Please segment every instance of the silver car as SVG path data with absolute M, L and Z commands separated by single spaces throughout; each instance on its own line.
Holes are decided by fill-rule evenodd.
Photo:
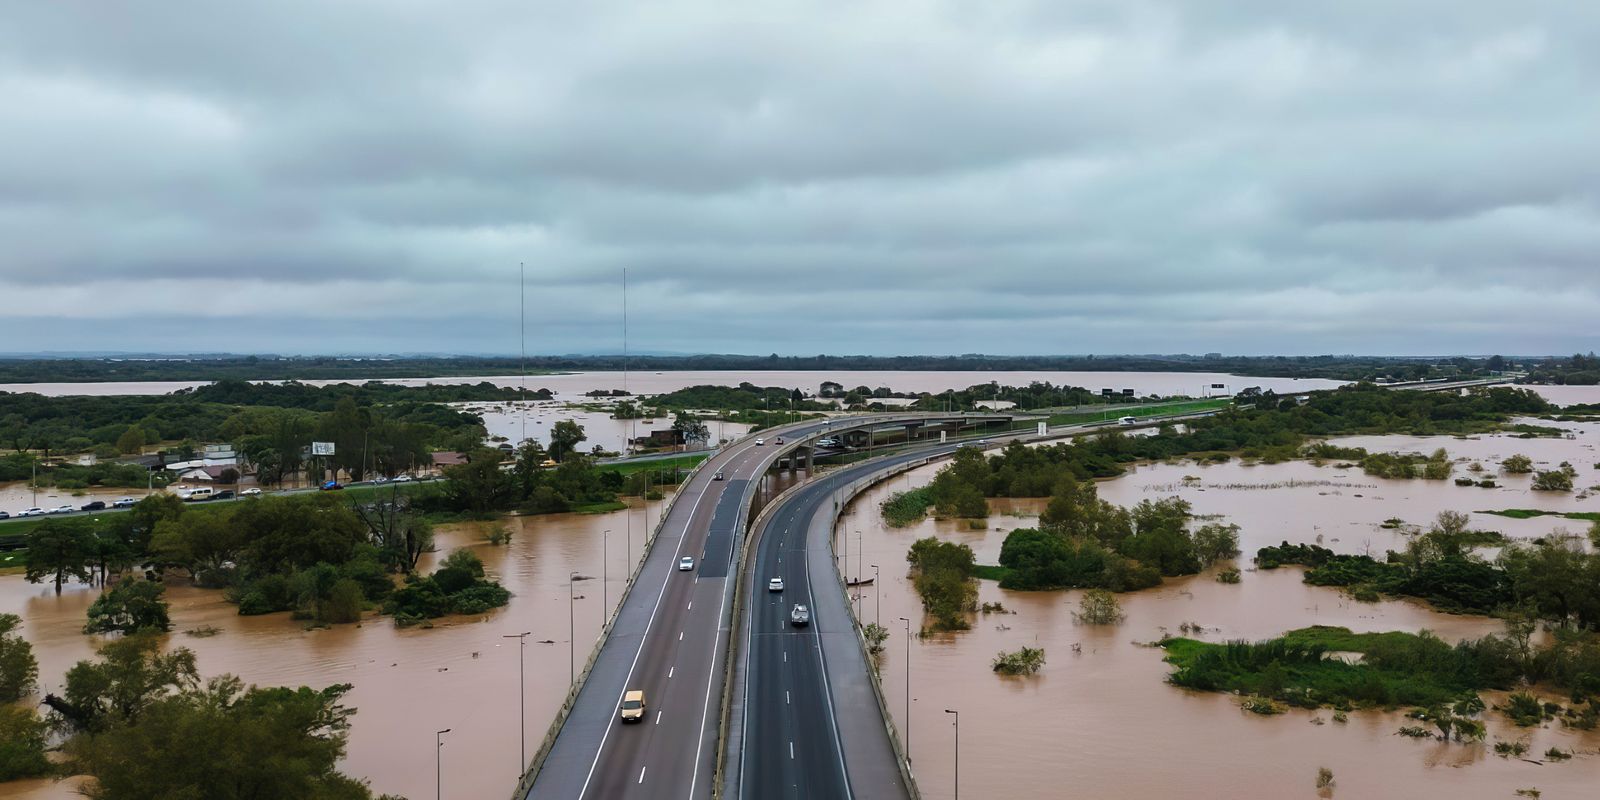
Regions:
M 791 624 L 797 627 L 808 626 L 810 619 L 810 613 L 807 606 L 798 604 L 793 607 L 790 617 Z

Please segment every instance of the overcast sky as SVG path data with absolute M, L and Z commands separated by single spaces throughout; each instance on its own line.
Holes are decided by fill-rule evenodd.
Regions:
M 530 352 L 619 351 L 622 269 L 629 271 L 630 340 L 634 351 L 781 353 L 1566 353 L 1597 348 L 1600 302 L 1600 4 L 1488 0 L 903 2 L 198 2 L 17 2 L 0 19 L 0 351 L 85 350 L 516 353 L 519 261 L 526 264 Z

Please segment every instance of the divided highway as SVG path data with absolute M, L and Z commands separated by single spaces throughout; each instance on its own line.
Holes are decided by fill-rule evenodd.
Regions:
M 780 436 L 795 440 L 823 432 L 847 429 L 860 420 L 845 419 L 802 423 L 761 433 L 770 443 L 764 446 L 751 437 L 728 446 L 703 465 L 678 493 L 573 706 L 539 767 L 532 786 L 519 793 L 526 798 L 703 798 L 713 794 L 722 695 L 720 678 L 725 671 L 736 557 L 745 526 L 742 514 L 759 481 L 783 450 L 774 441 Z M 643 690 L 647 708 L 642 723 L 624 725 L 617 720 L 624 691 Z M 876 426 L 929 415 L 875 415 L 871 421 Z M 677 564 L 684 555 L 694 558 L 694 570 L 678 571 Z

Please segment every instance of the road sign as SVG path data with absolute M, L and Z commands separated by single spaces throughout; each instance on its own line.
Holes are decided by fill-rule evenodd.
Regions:
M 335 455 L 335 444 L 331 442 L 311 442 L 311 454 L 314 456 L 331 456 Z

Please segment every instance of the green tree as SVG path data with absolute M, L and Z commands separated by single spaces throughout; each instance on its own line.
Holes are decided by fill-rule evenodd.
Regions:
M 130 425 L 118 438 L 116 442 L 116 449 L 120 452 L 126 454 L 133 454 L 141 452 L 147 441 L 144 430 L 137 425 Z
M 1080 598 L 1079 609 L 1074 616 L 1083 623 L 1101 625 L 1120 623 L 1124 617 L 1116 597 L 1108 591 L 1101 589 L 1090 589 Z
M 16 614 L 0 613 L 0 704 L 16 702 L 35 689 L 38 668 L 30 643 L 15 633 L 22 623 L 21 618 Z
M 492 451 L 480 451 L 470 455 L 468 463 L 444 468 L 446 481 L 442 490 L 452 507 L 480 514 L 503 509 L 511 503 L 517 489 L 512 476 L 500 469 L 498 452 Z
M 1217 562 L 1237 557 L 1240 553 L 1238 543 L 1239 525 L 1212 523 L 1200 527 L 1193 534 L 1194 551 L 1203 566 L 1210 566 Z
M 116 632 L 127 634 L 150 631 L 165 632 L 171 628 L 167 604 L 162 598 L 166 587 L 160 582 L 145 580 L 123 580 L 104 592 L 87 610 L 88 621 L 83 632 L 90 634 Z
M 350 718 L 355 712 L 339 703 L 350 685 L 336 685 L 322 690 L 244 687 L 239 679 L 226 675 L 208 681 L 204 687 L 161 698 L 147 708 L 137 724 L 116 725 L 96 736 L 77 736 L 66 745 L 71 771 L 94 778 L 83 791 L 92 800 L 156 800 L 164 798 L 205 798 L 209 800 L 256 800 L 260 798 L 304 798 L 308 800 L 361 800 L 372 795 L 362 782 L 339 773 L 336 768 L 345 751 Z
M 1571 491 L 1573 487 L 1573 476 L 1564 470 L 1552 470 L 1550 471 L 1541 471 L 1536 474 L 1532 484 L 1533 490 L 1563 492 Z
M 548 449 L 550 457 L 557 462 L 563 461 L 576 450 L 577 446 L 587 438 L 582 426 L 572 420 L 560 420 L 553 425 L 550 433 L 551 441 Z
M 92 583 L 93 577 L 90 567 L 92 552 L 91 536 L 87 529 L 78 524 L 47 519 L 28 533 L 26 540 L 25 577 L 28 582 L 37 583 L 49 580 L 54 584 L 56 594 L 60 594 L 63 583 L 70 577 L 85 583 Z
M 45 753 L 47 742 L 47 724 L 30 708 L 0 704 L 0 782 L 45 775 L 50 772 L 50 764 Z
M 208 572 L 218 573 L 236 562 L 248 543 L 243 528 L 234 523 L 234 505 L 221 508 L 207 509 L 206 513 L 186 514 L 158 521 L 150 544 L 151 555 L 159 563 L 177 565 L 196 577 Z
M 285 573 L 319 563 L 340 564 L 350 561 L 368 534 L 359 518 L 334 495 L 319 493 L 311 496 L 263 498 L 260 502 L 241 503 L 233 510 L 234 522 L 246 543 L 241 555 L 241 566 L 250 574 Z
M 1524 474 L 1532 472 L 1532 460 L 1527 456 L 1520 454 L 1515 454 L 1503 460 L 1501 466 L 1508 474 Z
M 133 722 L 154 702 L 175 692 L 194 688 L 199 683 L 193 651 L 180 647 L 167 654 L 161 653 L 159 637 L 149 634 L 140 634 L 107 641 L 98 648 L 99 662 L 81 661 L 67 671 L 63 698 L 48 694 L 44 702 L 54 710 L 64 725 L 76 731 L 98 732 L 114 724 Z
M 686 443 L 705 443 L 710 437 L 709 428 L 698 416 L 686 411 L 680 411 L 675 416 L 673 428 Z

